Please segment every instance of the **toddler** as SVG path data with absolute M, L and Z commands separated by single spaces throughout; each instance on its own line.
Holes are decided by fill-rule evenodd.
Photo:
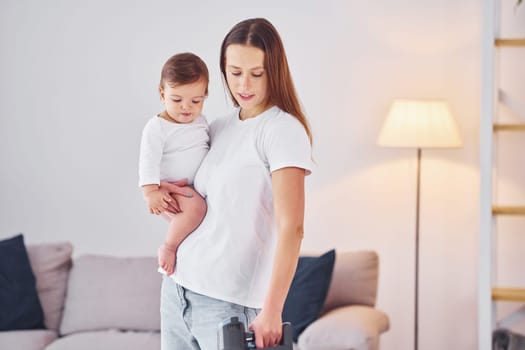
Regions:
M 208 124 L 202 113 L 203 103 L 208 93 L 209 74 L 205 63 L 197 56 L 191 53 L 181 53 L 171 57 L 163 66 L 159 88 L 160 98 L 166 110 L 150 118 L 143 130 L 140 148 L 139 169 L 139 184 L 142 188 L 145 200 L 149 209 L 150 213 L 163 216 L 170 222 L 165 241 L 158 249 L 158 265 L 167 275 L 171 275 L 175 269 L 177 249 L 182 241 L 199 226 L 206 212 L 206 204 L 203 198 L 191 187 L 196 172 L 209 148 Z M 159 188 L 161 182 L 170 182 L 180 186 L 186 183 L 190 186 L 182 188 L 180 193 L 167 193 Z

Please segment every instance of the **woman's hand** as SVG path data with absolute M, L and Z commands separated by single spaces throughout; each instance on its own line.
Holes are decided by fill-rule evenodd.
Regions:
M 172 200 L 168 202 L 168 206 L 165 210 L 174 214 L 182 212 L 181 211 L 180 207 L 174 195 L 175 194 L 182 195 L 186 197 L 192 197 L 193 195 L 191 192 L 186 190 L 185 187 L 188 183 L 187 179 L 183 179 L 175 182 L 160 182 L 159 192 L 166 196 L 169 196 Z
M 266 312 L 263 308 L 260 314 L 254 319 L 249 328 L 255 333 L 256 348 L 274 347 L 279 344 L 281 340 L 282 334 L 282 320 L 279 312 Z
M 169 194 L 163 193 L 159 191 L 159 186 L 154 184 L 150 184 L 152 185 L 147 185 L 143 186 L 143 191 L 144 199 L 151 214 L 155 214 L 158 215 L 162 213 L 170 207 L 169 203 L 173 201 L 173 199 Z

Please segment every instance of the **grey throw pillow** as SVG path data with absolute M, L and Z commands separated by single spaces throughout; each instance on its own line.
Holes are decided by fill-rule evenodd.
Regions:
M 99 255 L 84 255 L 74 260 L 69 278 L 63 318 L 60 328 L 60 333 L 64 335 L 77 332 L 111 329 L 150 331 L 160 331 L 160 292 L 162 277 L 157 271 L 157 259 L 153 257 L 134 257 L 130 258 Z

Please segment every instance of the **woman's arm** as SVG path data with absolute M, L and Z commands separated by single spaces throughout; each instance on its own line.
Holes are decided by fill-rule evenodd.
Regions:
M 305 169 L 293 167 L 286 167 L 272 172 L 272 183 L 275 215 L 278 235 L 270 286 L 261 312 L 252 323 L 252 328 L 255 332 L 256 343 L 257 347 L 269 347 L 277 345 L 281 339 L 282 325 L 282 312 L 285 300 L 293 278 L 297 265 L 303 233 L 304 211 L 304 187 Z

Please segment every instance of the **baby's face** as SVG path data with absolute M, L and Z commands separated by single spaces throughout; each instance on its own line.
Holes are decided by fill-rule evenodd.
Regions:
M 165 82 L 160 91 L 161 96 L 161 100 L 165 106 L 166 110 L 164 117 L 172 122 L 181 123 L 191 123 L 201 114 L 204 100 L 206 96 L 206 90 L 207 84 L 205 80 L 200 80 L 194 83 L 179 85 L 171 85 Z

